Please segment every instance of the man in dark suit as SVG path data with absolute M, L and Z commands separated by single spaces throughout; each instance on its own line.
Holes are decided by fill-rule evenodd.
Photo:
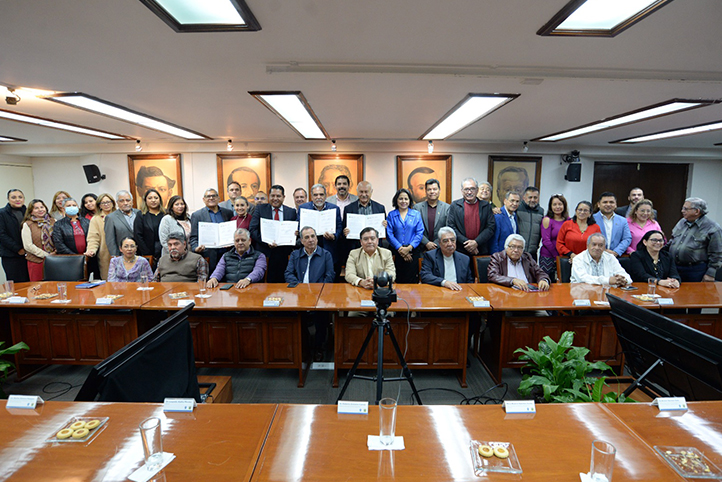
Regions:
M 440 192 L 440 182 L 436 179 L 432 178 L 427 180 L 425 184 L 426 200 L 416 204 L 412 207 L 421 213 L 422 220 L 424 225 L 424 232 L 421 243 L 427 251 L 439 248 L 439 229 L 447 225 L 447 219 L 450 205 L 444 202 L 439 200 Z
M 257 204 L 249 228 L 252 238 L 256 244 L 258 250 L 262 252 L 267 258 L 267 283 L 283 283 L 285 270 L 287 266 L 289 256 L 293 250 L 294 246 L 279 246 L 274 243 L 270 244 L 262 243 L 260 219 L 266 219 L 284 221 L 297 221 L 297 213 L 296 209 L 284 205 L 285 195 L 285 188 L 280 185 L 272 185 L 269 191 L 269 203 Z
M 209 259 L 209 269 L 211 273 L 214 271 L 220 259 L 229 248 L 207 248 L 203 245 L 198 245 L 198 223 L 203 222 L 222 223 L 230 220 L 234 215 L 233 211 L 223 208 L 219 206 L 219 197 L 218 193 L 215 189 L 211 188 L 205 191 L 203 199 L 205 207 L 194 212 L 191 216 L 191 230 L 189 240 L 191 250 Z
M 360 239 L 346 239 L 350 232 L 347 226 L 348 214 L 368 215 L 375 214 L 382 214 L 386 215 L 385 207 L 381 204 L 372 200 L 373 188 L 371 183 L 367 181 L 360 181 L 357 186 L 358 199 L 345 207 L 342 220 L 343 232 L 343 242 L 340 247 L 339 263 L 344 264 L 351 250 L 361 247 Z M 340 266 L 336 266 L 336 272 L 340 275 Z M 386 226 L 384 220 L 384 227 Z
M 457 247 L 458 251 L 470 257 L 480 255 L 488 254 L 488 243 L 495 231 L 495 222 L 490 203 L 477 198 L 478 182 L 473 178 L 466 178 L 462 183 L 462 194 L 463 198 L 453 201 L 450 207 L 447 223 L 455 232 L 457 237 Z
M 422 267 L 420 275 L 422 283 L 445 287 L 451 290 L 461 290 L 460 283 L 473 283 L 474 281 L 469 257 L 456 251 L 456 236 L 452 228 L 445 226 L 439 229 L 439 242 L 440 248 L 423 253 Z
M 521 199 L 519 193 L 510 190 L 503 201 L 504 205 L 501 209 L 501 213 L 494 215 L 495 223 L 495 232 L 489 243 L 489 252 L 492 254 L 503 250 L 506 238 L 511 234 L 519 234 L 519 219 L 516 213 Z
M 126 237 L 133 237 L 133 229 L 136 216 L 141 215 L 141 211 L 132 207 L 132 196 L 130 191 L 122 190 L 115 194 L 118 209 L 106 216 L 104 226 L 106 244 L 111 256 L 120 256 L 120 252 L 119 248 L 122 240 Z
M 315 184 L 311 189 L 311 201 L 303 204 L 299 206 L 298 211 L 299 221 L 301 221 L 301 210 L 305 209 L 313 211 L 322 211 L 333 210 L 336 214 L 335 228 L 332 232 L 319 233 L 317 240 L 317 245 L 330 253 L 335 263 L 338 263 L 339 251 L 338 246 L 342 241 L 340 240 L 342 229 L 341 212 L 339 207 L 335 204 L 330 203 L 326 201 L 326 190 L 323 184 Z
M 525 240 L 520 234 L 510 234 L 505 241 L 505 250 L 492 255 L 488 269 L 488 276 L 489 282 L 526 291 L 530 290 L 529 283 L 536 283 L 541 291 L 548 291 L 551 283 L 549 276 L 533 259 L 529 253 L 524 252 Z

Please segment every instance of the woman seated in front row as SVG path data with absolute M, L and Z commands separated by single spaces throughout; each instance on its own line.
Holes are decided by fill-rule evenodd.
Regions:
M 137 244 L 132 237 L 126 237 L 121 240 L 120 250 L 122 255 L 111 259 L 108 274 L 108 281 L 113 282 L 137 282 L 141 280 L 141 276 L 147 276 L 148 281 L 154 277 L 149 262 L 144 257 L 136 256 L 137 248 Z
M 646 232 L 638 244 L 635 251 L 630 255 L 630 274 L 634 282 L 647 282 L 650 278 L 655 279 L 660 286 L 672 288 L 677 288 L 680 286 L 681 278 L 678 272 L 673 258 L 666 252 L 661 250 L 664 245 L 664 237 L 662 232 L 658 230 L 654 230 Z

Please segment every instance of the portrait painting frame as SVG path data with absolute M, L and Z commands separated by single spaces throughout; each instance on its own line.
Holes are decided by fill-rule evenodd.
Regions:
M 356 195 L 357 191 L 356 189 L 358 182 L 364 180 L 365 158 L 364 154 L 308 154 L 308 178 L 309 182 L 308 186 L 309 190 L 315 184 L 320 183 L 326 185 L 327 197 L 335 194 L 335 188 L 334 186 L 335 178 L 342 173 L 350 177 L 349 193 Z M 337 169 L 336 166 L 343 166 Z
M 242 188 L 241 194 L 251 202 L 257 192 L 260 191 L 265 192 L 267 196 L 271 185 L 271 153 L 258 153 L 225 153 L 217 154 L 217 165 L 218 187 L 221 202 L 229 199 L 227 185 L 232 176 L 236 176 L 235 180 L 241 184 Z M 250 179 L 245 179 L 241 177 L 244 173 L 250 173 L 251 171 L 256 174 L 258 181 L 258 187 L 255 187 L 255 182 Z M 250 194 L 245 190 L 250 189 Z
M 441 193 L 438 199 L 450 204 L 452 199 L 451 185 L 452 177 L 452 155 L 446 155 L 420 154 L 418 155 L 397 155 L 397 189 L 405 188 L 411 191 L 415 203 L 425 200 L 425 191 L 422 198 L 420 195 L 426 180 L 433 177 L 439 181 Z M 422 176 L 417 183 L 413 182 L 414 176 Z M 413 188 L 410 184 L 414 184 Z
M 508 190 L 509 185 L 513 188 L 516 184 L 517 189 L 522 196 L 526 187 L 533 186 L 540 188 L 542 163 L 542 156 L 489 156 L 489 161 L 488 182 L 492 184 L 492 202 L 498 207 L 503 206 L 503 198 Z M 499 176 L 503 174 L 512 177 L 508 181 L 500 180 Z M 526 175 L 526 180 L 520 177 L 522 170 Z
M 141 208 L 142 200 L 147 188 L 154 188 L 160 192 L 163 207 L 165 208 L 169 199 L 174 195 L 183 196 L 181 153 L 170 154 L 128 154 L 129 184 L 133 199 L 133 207 Z M 160 178 L 166 177 L 165 182 Z

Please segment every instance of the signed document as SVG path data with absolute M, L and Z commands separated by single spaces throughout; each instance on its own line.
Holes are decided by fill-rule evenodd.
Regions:
M 263 243 L 272 244 L 274 243 L 280 246 L 295 246 L 296 242 L 296 232 L 298 229 L 298 223 L 295 221 L 279 221 L 262 218 L 260 219 L 261 235 Z
M 385 219 L 384 213 L 380 213 L 368 215 L 350 214 L 347 215 L 347 227 L 350 232 L 346 239 L 360 239 L 360 232 L 367 227 L 372 227 L 377 230 L 379 234 L 379 238 L 386 238 L 386 230 L 382 223 Z
M 236 221 L 227 221 L 229 222 L 218 223 L 198 222 L 198 246 L 202 245 L 208 248 L 217 248 L 233 246 L 234 244 L 234 233 L 236 229 Z
M 336 233 L 336 223 L 337 209 L 330 209 L 322 211 L 304 209 L 300 209 L 300 220 L 299 229 L 306 226 L 313 227 L 319 237 L 326 233 Z

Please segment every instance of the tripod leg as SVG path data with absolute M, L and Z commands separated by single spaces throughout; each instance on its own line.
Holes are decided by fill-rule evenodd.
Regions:
M 383 362 L 384 340 L 384 326 L 381 322 L 378 325 L 378 347 L 377 366 L 376 389 L 376 405 L 378 406 L 382 397 L 383 377 Z
M 351 369 L 347 375 L 346 380 L 340 393 L 337 399 L 337 405 L 339 400 L 341 400 L 350 382 L 354 376 L 356 372 L 357 368 L 361 361 L 371 339 L 374 334 L 374 330 L 372 326 L 367 335 Z
M 408 366 L 394 334 L 389 323 L 388 327 L 387 332 L 395 349 L 398 358 L 403 370 L 404 377 L 409 383 L 411 387 L 413 395 L 414 395 L 419 405 L 423 405 L 418 392 L 413 381 L 413 376 Z

